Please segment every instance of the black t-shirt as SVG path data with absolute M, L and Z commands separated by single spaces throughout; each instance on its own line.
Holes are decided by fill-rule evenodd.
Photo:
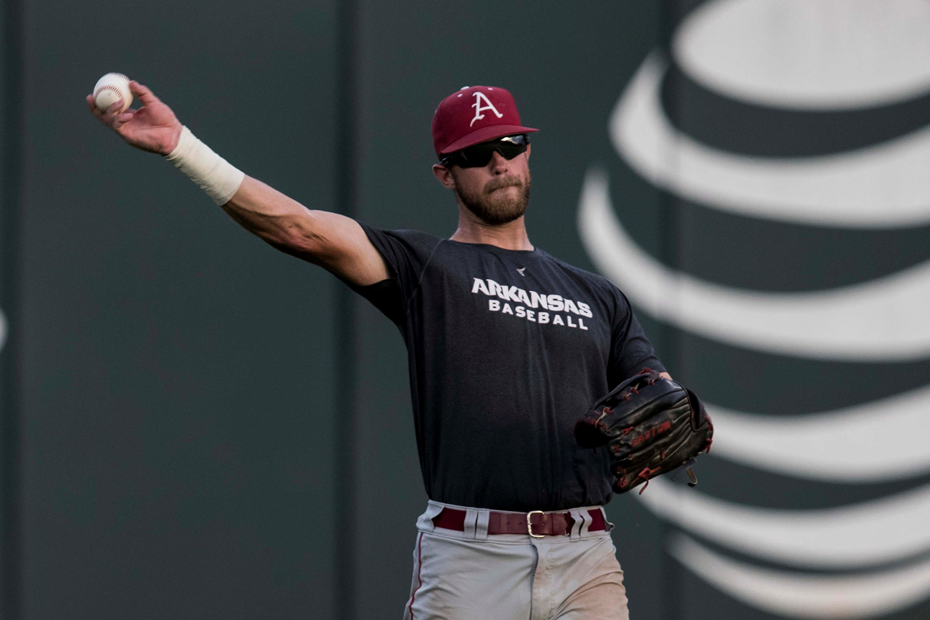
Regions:
M 580 449 L 573 440 L 573 424 L 610 388 L 645 367 L 664 371 L 624 295 L 605 278 L 571 266 L 541 250 L 513 251 L 489 245 L 461 243 L 414 231 L 383 231 L 362 226 L 393 272 L 390 279 L 365 287 L 353 287 L 399 326 L 407 347 L 412 400 L 421 469 L 428 496 L 436 502 L 513 511 L 554 510 L 607 503 L 611 493 L 606 450 Z

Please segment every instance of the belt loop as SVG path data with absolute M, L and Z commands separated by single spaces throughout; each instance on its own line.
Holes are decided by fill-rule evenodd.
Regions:
M 488 531 L 490 510 L 486 509 L 479 509 L 477 512 L 477 518 L 475 532 L 475 538 L 478 540 L 486 540 L 488 536 Z
M 570 539 L 576 539 L 580 538 L 581 529 L 584 523 L 586 511 L 578 509 L 570 509 L 569 512 L 573 521 L 570 533 Z
M 417 526 L 420 531 L 433 532 L 435 528 L 433 520 L 436 517 L 442 512 L 444 506 L 440 503 L 429 500 L 427 510 L 418 518 Z
M 581 525 L 579 529 L 579 537 L 583 538 L 588 536 L 589 532 L 589 526 L 592 524 L 593 520 L 588 510 L 584 509 L 585 510 L 578 510 L 579 515 L 582 521 Z
M 463 537 L 466 539 L 476 539 L 476 529 L 479 513 L 479 509 L 471 508 L 466 509 L 466 515 L 464 521 Z

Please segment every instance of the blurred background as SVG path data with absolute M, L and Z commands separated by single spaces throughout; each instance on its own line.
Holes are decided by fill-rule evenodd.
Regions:
M 431 176 L 431 114 L 442 97 L 467 84 L 509 88 L 534 135 L 534 189 L 527 222 L 533 243 L 578 266 L 607 275 L 627 293 L 672 375 L 702 394 L 718 426 L 712 454 L 699 462 L 696 490 L 662 479 L 607 506 L 635 619 L 921 619 L 930 616 L 930 413 L 930 4 L 924 0 L 770 0 L 391 3 L 370 1 L 88 3 L 4 0 L 0 28 L 0 306 L 4 316 L 0 371 L 0 613 L 3 619 L 220 617 L 225 618 L 399 618 L 409 592 L 416 517 L 425 507 L 411 420 L 404 345 L 393 325 L 324 271 L 272 250 L 240 229 L 168 163 L 128 147 L 89 115 L 83 98 L 102 74 L 117 70 L 151 87 L 196 135 L 236 166 L 311 207 L 338 211 L 383 228 L 415 228 L 448 237 L 457 222 L 453 199 Z

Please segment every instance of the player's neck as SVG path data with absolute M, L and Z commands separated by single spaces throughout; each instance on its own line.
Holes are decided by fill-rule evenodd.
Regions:
M 519 250 L 530 251 L 534 249 L 528 238 L 523 215 L 511 222 L 500 225 L 490 225 L 475 217 L 468 217 L 460 214 L 458 226 L 450 240 L 464 243 L 483 244 L 491 245 L 510 250 Z

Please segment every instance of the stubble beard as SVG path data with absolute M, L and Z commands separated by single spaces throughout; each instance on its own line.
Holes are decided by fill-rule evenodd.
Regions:
M 503 177 L 489 181 L 482 189 L 474 193 L 463 192 L 457 183 L 455 189 L 456 195 L 462 204 L 473 214 L 482 221 L 490 225 L 502 225 L 513 221 L 524 215 L 530 196 L 531 178 L 528 171 L 525 182 L 518 177 L 514 176 Z M 519 190 L 516 196 L 509 192 L 493 195 L 494 190 L 515 185 Z

